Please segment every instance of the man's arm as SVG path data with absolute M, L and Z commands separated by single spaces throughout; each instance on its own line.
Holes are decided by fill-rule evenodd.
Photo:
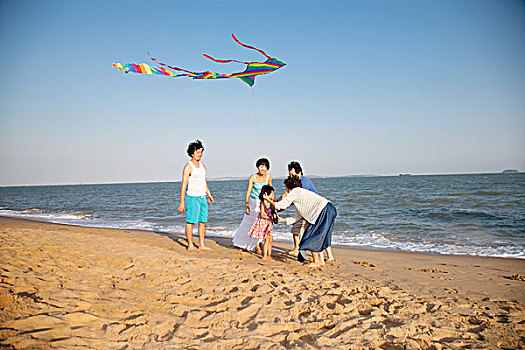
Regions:
M 212 204 L 214 201 L 213 197 L 209 189 L 206 178 L 205 177 L 205 182 L 207 198 L 210 204 Z M 205 167 L 205 164 L 201 161 L 202 166 Z
M 211 193 L 211 192 L 208 187 L 207 181 L 205 179 L 206 185 L 206 187 L 207 197 L 210 204 L 214 203 L 214 199 Z
M 181 185 L 180 202 L 178 209 L 180 213 L 184 212 L 185 208 L 185 198 L 187 185 L 189 178 L 191 174 L 191 168 L 189 164 L 186 164 L 183 170 L 182 183 Z

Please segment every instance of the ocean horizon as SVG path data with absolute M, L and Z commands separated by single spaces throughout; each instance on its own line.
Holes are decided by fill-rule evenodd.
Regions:
M 312 179 L 337 178 L 353 178 L 388 177 L 395 177 L 408 175 L 411 176 L 447 176 L 478 175 L 490 175 L 505 174 L 506 170 L 499 172 L 487 172 L 457 173 L 428 173 L 423 174 L 411 173 L 385 174 L 358 174 L 336 175 L 325 175 L 307 174 L 306 176 Z M 101 185 L 124 184 L 138 184 L 161 183 L 181 183 L 181 179 L 171 180 L 148 180 L 126 181 L 120 182 L 116 181 L 110 182 L 85 182 L 63 183 L 24 184 L 6 185 L 0 185 L 0 188 L 15 187 L 55 186 L 88 185 Z M 206 181 L 228 181 L 247 180 L 250 175 L 244 176 L 232 176 L 212 177 L 208 177 Z M 272 174 L 273 180 L 278 179 L 283 180 L 289 175 L 279 175 L 275 176 Z M 521 174 L 525 172 L 517 170 L 513 170 L 512 174 Z

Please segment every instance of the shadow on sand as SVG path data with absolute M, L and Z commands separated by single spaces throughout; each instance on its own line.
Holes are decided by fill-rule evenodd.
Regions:
M 218 246 L 224 248 L 233 252 L 237 251 L 241 251 L 254 257 L 260 259 L 262 259 L 261 255 L 254 252 L 245 250 L 234 246 L 230 238 L 218 237 L 206 237 L 206 240 L 215 242 Z M 288 254 L 288 249 L 274 245 L 272 247 L 272 259 L 282 262 L 297 261 L 297 258 Z M 169 238 L 174 241 L 177 245 L 186 249 L 187 247 L 187 242 L 185 237 L 179 234 L 168 233 L 160 231 L 154 231 L 155 233 Z

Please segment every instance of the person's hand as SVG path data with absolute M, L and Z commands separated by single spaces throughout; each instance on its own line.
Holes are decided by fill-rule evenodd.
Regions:
M 178 206 L 178 210 L 181 214 L 182 213 L 185 211 L 185 205 L 184 203 L 180 203 L 179 208 Z
M 246 209 L 245 212 L 247 216 L 248 214 L 249 216 L 250 212 L 249 204 L 246 204 Z
M 214 203 L 214 200 L 212 195 L 210 194 L 212 193 L 207 193 L 207 197 L 208 201 L 210 204 Z

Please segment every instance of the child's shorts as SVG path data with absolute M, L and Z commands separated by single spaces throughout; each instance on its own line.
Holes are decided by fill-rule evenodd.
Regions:
M 206 196 L 185 196 L 186 216 L 186 223 L 196 224 L 198 222 L 207 223 L 208 215 L 208 205 Z

